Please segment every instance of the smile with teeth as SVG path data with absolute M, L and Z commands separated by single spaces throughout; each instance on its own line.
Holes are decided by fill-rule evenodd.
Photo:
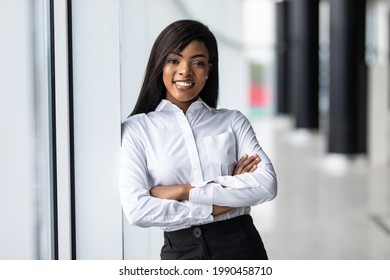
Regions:
M 194 86 L 195 84 L 194 82 L 190 81 L 176 81 L 174 82 L 177 87 L 180 88 L 190 88 Z

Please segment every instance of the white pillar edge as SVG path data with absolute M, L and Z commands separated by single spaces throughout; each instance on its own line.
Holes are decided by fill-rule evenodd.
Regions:
M 70 156 L 70 143 L 69 108 L 69 92 L 68 61 L 68 45 L 67 4 L 67 0 L 56 0 L 54 3 L 55 52 L 55 79 L 56 83 L 55 87 L 56 95 L 56 132 L 57 154 L 57 177 L 58 233 L 58 258 L 61 260 L 70 260 L 72 256 L 71 253 L 72 244 L 71 231 L 71 209 Z

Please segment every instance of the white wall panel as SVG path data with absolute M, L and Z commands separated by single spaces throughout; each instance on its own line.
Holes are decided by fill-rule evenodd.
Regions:
M 1 135 L 0 146 L 0 168 L 1 172 L 0 181 L 0 259 L 33 259 L 38 257 L 36 228 L 37 216 L 37 208 L 34 200 L 36 188 L 35 181 L 35 161 L 34 156 L 35 150 L 34 111 L 33 55 L 32 18 L 33 13 L 31 2 L 26 0 L 10 1 L 0 1 L 0 33 L 1 37 L 0 52 L 0 93 L 1 97 L 0 108 L 0 131 Z
M 114 0 L 78 0 L 72 2 L 74 94 L 75 176 L 76 220 L 76 249 L 77 259 L 122 259 L 122 242 L 121 209 L 118 191 L 121 116 L 120 109 L 119 18 L 119 2 Z

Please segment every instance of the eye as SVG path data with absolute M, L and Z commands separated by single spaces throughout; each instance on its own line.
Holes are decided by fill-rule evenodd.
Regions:
M 174 64 L 179 64 L 179 61 L 176 59 L 168 59 L 167 63 Z
M 206 63 L 202 61 L 196 61 L 195 60 L 194 65 L 201 67 L 205 67 L 206 65 Z

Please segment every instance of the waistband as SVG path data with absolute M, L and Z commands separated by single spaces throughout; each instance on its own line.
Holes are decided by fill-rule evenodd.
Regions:
M 165 237 L 167 237 L 171 242 L 178 243 L 182 243 L 186 242 L 190 239 L 203 237 L 205 238 L 218 236 L 249 229 L 254 228 L 253 221 L 252 217 L 247 214 L 233 218 L 221 221 L 213 222 L 208 224 L 192 226 L 190 228 L 182 229 L 176 231 L 164 232 Z

